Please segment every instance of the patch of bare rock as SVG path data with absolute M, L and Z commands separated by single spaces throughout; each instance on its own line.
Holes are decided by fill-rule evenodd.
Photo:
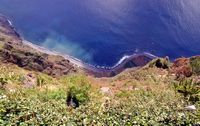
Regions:
M 32 70 L 45 73 L 52 76 L 57 77 L 64 75 L 66 75 L 72 73 L 77 72 L 77 69 L 67 60 L 61 57 L 59 57 L 53 56 L 36 51 L 33 49 L 27 46 L 15 44 L 10 42 L 6 43 L 5 42 L 3 49 L 1 49 L 0 54 L 3 59 L 4 62 L 10 62 L 16 64 L 20 67 L 22 67 L 29 70 Z

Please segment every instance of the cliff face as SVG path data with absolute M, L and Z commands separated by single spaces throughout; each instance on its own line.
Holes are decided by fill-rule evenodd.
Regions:
M 21 39 L 19 34 L 16 32 L 14 28 L 11 24 L 12 23 L 8 21 L 5 17 L 0 14 L 0 42 L 11 42 L 17 44 L 22 44 L 22 39 Z
M 78 69 L 69 62 L 70 61 L 63 58 L 63 57 L 46 54 L 32 48 L 23 44 L 19 34 L 15 31 L 14 27 L 12 27 L 10 23 L 5 17 L 1 16 L 0 17 L 0 43 L 1 47 L 0 52 L 0 57 L 2 61 L 6 62 L 10 62 L 15 64 L 26 69 L 31 70 L 42 72 L 52 76 L 56 77 L 73 73 L 78 71 Z
M 171 68 L 171 72 L 175 74 L 178 77 L 176 78 L 188 77 L 192 77 L 190 76 L 195 75 L 199 76 L 200 74 L 200 56 L 194 56 L 190 58 L 179 58 L 175 60 Z
M 109 77 L 114 76 L 120 73 L 124 70 L 128 68 L 143 66 L 147 63 L 152 59 L 147 56 L 143 55 L 133 56 L 126 59 L 120 64 L 119 65 L 115 67 L 110 69 L 102 68 L 98 68 L 93 66 L 87 65 L 81 65 L 84 67 L 77 67 L 76 62 L 79 64 L 83 64 L 78 61 L 75 61 L 75 63 L 69 62 L 71 61 L 70 59 L 66 59 L 60 56 L 52 55 L 44 53 L 27 45 L 23 44 L 22 40 L 20 36 L 15 30 L 10 21 L 7 20 L 6 17 L 0 15 L 0 34 L 1 54 L 2 60 L 5 62 L 10 62 L 16 64 L 21 67 L 31 70 L 39 71 L 54 76 L 60 76 L 76 72 L 80 69 L 84 70 L 85 73 L 98 77 Z
M 57 58 L 54 59 L 54 56 L 33 51 L 28 47 L 21 45 L 15 45 L 11 43 L 5 43 L 5 44 L 2 50 L 1 51 L 1 55 L 4 61 L 7 62 L 11 62 L 18 65 L 19 66 L 27 69 L 41 72 L 57 77 L 62 75 L 66 75 L 72 73 L 77 72 L 77 69 L 67 60 L 61 57 Z

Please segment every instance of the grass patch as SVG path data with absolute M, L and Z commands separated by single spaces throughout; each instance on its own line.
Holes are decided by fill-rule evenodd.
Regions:
M 198 86 L 200 85 L 192 79 L 184 79 L 179 82 L 175 83 L 174 84 L 175 90 L 183 95 L 185 99 L 193 103 L 193 104 L 199 101 L 200 99 L 200 90 Z
M 194 73 L 198 75 L 200 75 L 200 56 L 196 56 L 198 57 L 192 57 L 190 60 L 190 64 Z
M 13 92 L 2 89 L 0 91 L 0 125 L 114 125 L 118 126 L 125 125 L 129 126 L 132 125 L 190 125 L 199 124 L 200 118 L 199 101 L 194 102 L 186 100 L 181 93 L 175 91 L 187 89 L 187 91 L 193 93 L 185 97 L 197 95 L 194 85 L 198 85 L 195 83 L 190 81 L 177 83 L 176 88 L 174 88 L 172 84 L 173 80 L 169 76 L 164 76 L 166 71 L 154 68 L 143 69 L 125 74 L 121 77 L 119 76 L 113 79 L 112 83 L 123 82 L 123 80 L 128 83 L 122 86 L 117 93 L 110 96 L 101 94 L 98 90 L 90 86 L 92 85 L 86 76 L 78 75 L 65 76 L 58 78 L 53 78 L 47 75 L 39 73 L 32 73 L 35 74 L 37 86 L 33 88 L 22 88 L 23 77 L 31 72 L 12 65 L 8 67 L 8 64 L 1 64 L 2 79 L 7 78 L 9 85 L 21 85 Z M 79 101 L 80 105 L 79 107 L 75 109 L 68 107 L 66 101 L 69 94 L 74 97 Z M 194 104 L 198 110 L 196 111 L 188 111 L 184 108 L 190 104 Z M 138 90 L 128 90 L 125 88 L 130 86 L 136 86 Z M 146 91 L 145 86 L 148 86 L 150 89 Z M 159 77 L 157 73 L 161 74 Z M 184 88 L 188 86 L 189 84 L 189 88 Z

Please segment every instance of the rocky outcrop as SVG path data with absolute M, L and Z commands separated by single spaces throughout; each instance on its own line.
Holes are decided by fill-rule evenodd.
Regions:
M 123 68 L 125 69 L 135 67 L 144 66 L 153 59 L 149 57 L 144 55 L 139 55 L 135 57 L 130 59 L 124 63 Z
M 175 60 L 170 70 L 172 74 L 173 73 L 178 77 L 176 78 L 185 77 L 190 77 L 195 74 L 196 75 L 200 75 L 200 56 L 193 56 L 195 57 L 187 58 L 179 58 Z
M 190 59 L 188 58 L 180 58 L 176 60 L 175 60 L 171 68 L 171 72 L 175 74 L 177 78 L 184 77 L 188 77 L 192 76 L 192 69 L 190 65 Z
M 20 36 L 15 30 L 10 21 L 5 17 L 1 15 L 0 16 L 0 42 L 1 46 L 0 51 L 0 57 L 3 62 L 10 62 L 16 64 L 20 67 L 22 67 L 26 69 L 31 70 L 42 72 L 52 76 L 56 77 L 73 73 L 78 71 L 78 69 L 72 64 L 67 60 L 60 56 L 52 55 L 41 52 L 31 47 L 24 44 L 23 44 L 22 40 Z
M 15 29 L 12 25 L 10 21 L 4 16 L 0 14 L 0 42 L 11 42 L 17 44 L 22 44 L 22 40 L 20 36 L 15 30 Z
M 91 67 L 94 69 L 90 70 L 92 69 L 87 69 L 86 72 L 91 75 L 93 75 L 97 77 L 112 77 L 119 74 L 120 73 L 125 70 L 129 68 L 137 68 L 145 66 L 145 65 L 153 59 L 153 57 L 151 57 L 147 54 L 139 54 L 137 55 L 133 55 L 125 59 L 119 64 L 113 67 Z
M 5 43 L 3 49 L 1 49 L 0 53 L 3 59 L 1 59 L 5 62 L 10 62 L 16 64 L 20 67 L 22 67 L 26 69 L 31 70 L 42 72 L 52 76 L 57 77 L 64 75 L 66 75 L 72 73 L 77 72 L 77 69 L 67 60 L 61 57 L 57 58 L 59 57 L 53 59 L 54 56 L 53 56 L 39 52 L 29 47 L 12 43 L 8 42 L 10 43 Z

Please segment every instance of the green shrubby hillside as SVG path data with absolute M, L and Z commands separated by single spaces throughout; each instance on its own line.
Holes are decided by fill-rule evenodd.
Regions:
M 35 125 L 48 126 L 46 125 L 58 126 L 56 125 L 71 126 L 81 125 L 90 126 L 130 126 L 135 125 L 140 126 L 161 126 L 178 125 L 183 126 L 188 125 L 193 126 L 200 125 L 200 56 L 189 58 L 183 58 L 177 59 L 174 63 L 170 63 L 169 58 L 159 58 L 155 59 L 142 68 L 138 68 L 128 69 L 112 78 L 97 78 L 87 75 L 84 70 L 80 69 L 69 61 L 60 56 L 50 55 L 43 53 L 24 44 L 20 36 L 9 24 L 4 18 L 0 23 L 0 111 L 0 126 L 13 126 L 17 125 L 22 126 Z M 127 67 L 136 65 L 130 62 Z M 141 62 L 141 57 L 135 62 Z
M 90 78 L 84 75 L 75 75 L 65 76 L 58 78 L 53 78 L 47 75 L 41 73 L 24 70 L 14 65 L 1 63 L 0 72 L 1 70 L 0 79 L 1 83 L 0 98 L 0 124 L 3 125 L 182 125 L 199 124 L 200 120 L 199 99 L 193 100 L 188 98 L 194 96 L 199 98 L 199 89 L 197 83 L 188 81 L 180 82 L 173 79 L 173 76 L 168 75 L 166 70 L 155 68 L 146 68 L 132 71 L 130 70 L 123 73 L 113 78 L 108 78 L 108 86 L 111 88 L 117 86 L 112 83 L 123 83 L 121 87 L 110 94 L 104 94 L 95 84 L 94 80 L 92 84 Z M 75 108 L 67 105 L 66 101 L 70 92 L 73 97 L 76 97 L 79 103 L 79 107 Z M 190 105 L 194 105 L 197 110 L 189 110 L 185 108 Z M 181 93 L 180 92 L 188 91 L 187 97 Z M 187 88 L 184 87 L 188 85 L 191 85 Z M 28 77 L 29 81 L 25 81 Z M 127 88 L 129 87 L 134 87 L 131 89 Z M 105 83 L 105 81 L 101 81 L 100 82 Z M 28 87 L 26 83 L 29 83 Z

